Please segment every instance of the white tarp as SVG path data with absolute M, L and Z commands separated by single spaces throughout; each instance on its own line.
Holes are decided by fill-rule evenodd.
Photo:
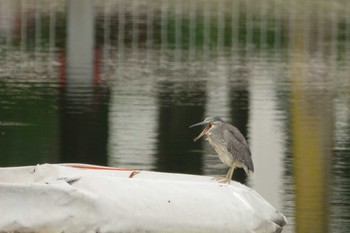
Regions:
M 63 165 L 44 164 L 35 166 L 4 168 L 0 168 L 0 232 L 100 232 L 235 232 L 239 233 L 254 232 L 258 233 L 280 232 L 286 221 L 285 217 L 253 190 L 237 182 L 233 182 L 229 185 L 215 182 L 210 177 L 142 171 L 136 173 L 132 171 L 103 170 L 72 168 L 77 164 Z

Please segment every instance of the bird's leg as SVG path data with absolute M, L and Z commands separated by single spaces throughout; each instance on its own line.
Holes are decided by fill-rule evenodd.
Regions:
M 232 179 L 232 178 L 235 167 L 233 164 L 229 169 L 227 175 L 226 176 L 226 180 L 227 178 L 230 182 Z
M 232 178 L 233 172 L 235 167 L 233 166 L 231 166 L 228 171 L 225 177 L 222 181 L 220 181 L 218 182 L 225 183 L 230 183 Z
M 214 179 L 220 183 L 230 183 L 232 178 L 233 172 L 235 167 L 233 166 L 231 166 L 228 171 L 226 175 L 227 176 L 223 176 L 215 177 Z

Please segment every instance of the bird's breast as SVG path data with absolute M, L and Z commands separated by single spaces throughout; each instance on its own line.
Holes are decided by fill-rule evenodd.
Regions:
M 226 147 L 222 146 L 221 145 L 216 143 L 211 139 L 210 135 L 208 135 L 208 140 L 210 144 L 216 152 L 218 155 L 218 156 L 222 163 L 223 163 L 227 166 L 230 167 L 234 161 L 233 162 L 233 158 L 229 151 L 228 151 Z

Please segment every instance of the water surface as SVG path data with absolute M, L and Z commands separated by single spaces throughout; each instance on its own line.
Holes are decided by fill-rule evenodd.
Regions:
M 346 1 L 295 1 L 286 3 L 282 1 L 162 1 L 92 1 L 86 0 L 68 1 L 10 1 L 2 0 L 0 6 L 0 166 L 19 166 L 43 163 L 78 162 L 158 171 L 210 175 L 226 174 L 227 170 L 206 141 L 192 142 L 199 130 L 188 126 L 203 120 L 206 116 L 217 115 L 238 127 L 250 144 L 256 171 L 247 177 L 242 170 L 235 171 L 234 179 L 253 188 L 286 216 L 289 222 L 284 232 L 347 232 L 350 227 L 350 67 L 350 4 Z

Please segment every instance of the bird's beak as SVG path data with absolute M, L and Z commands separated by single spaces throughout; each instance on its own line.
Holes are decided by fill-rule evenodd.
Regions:
M 203 130 L 200 134 L 201 135 L 199 135 L 195 138 L 192 140 L 196 141 L 204 135 L 206 134 L 206 133 L 210 128 L 211 127 L 209 123 Z M 206 125 L 207 123 L 205 122 L 201 122 L 190 126 L 190 128 L 195 127 L 195 126 Z
M 200 122 L 192 125 L 188 128 L 191 128 L 197 126 L 203 125 L 207 124 L 203 121 L 204 122 Z

